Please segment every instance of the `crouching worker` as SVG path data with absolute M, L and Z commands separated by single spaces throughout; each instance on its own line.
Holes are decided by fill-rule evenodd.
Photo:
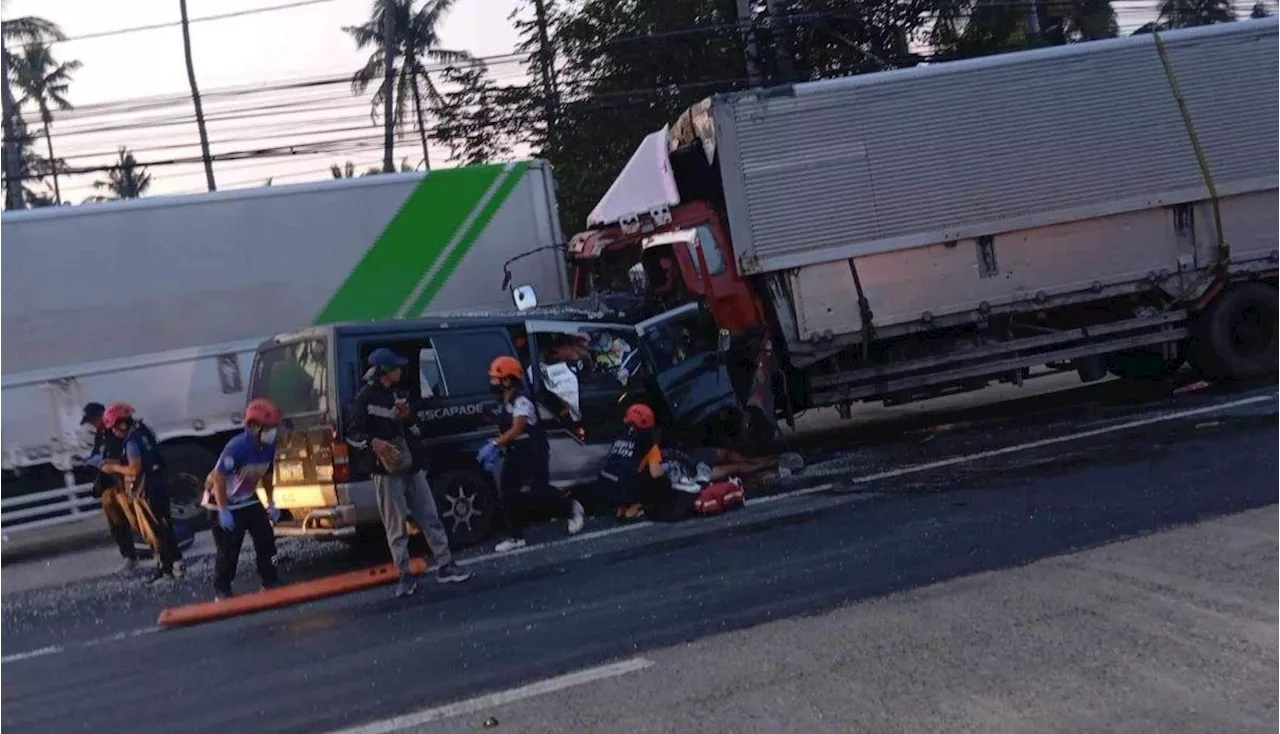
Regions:
M 488 373 L 491 390 L 502 398 L 502 409 L 499 415 L 499 436 L 485 445 L 477 454 L 477 461 L 489 471 L 493 471 L 502 457 L 499 485 L 507 516 L 507 527 L 510 537 L 498 543 L 494 549 L 499 552 L 507 552 L 527 546 L 524 536 L 530 505 L 544 503 L 568 519 L 568 533 L 575 534 L 583 529 L 585 512 L 580 503 L 562 495 L 550 484 L 549 445 L 545 432 L 539 422 L 536 406 L 524 387 L 523 368 L 518 360 L 509 356 L 499 356 L 491 362 Z
M 104 460 L 100 467 L 101 471 L 119 475 L 128 497 L 128 502 L 139 531 L 150 546 L 158 561 L 157 569 L 147 583 L 154 585 L 172 581 L 183 573 L 181 552 L 178 545 L 170 514 L 170 502 L 164 478 L 163 466 L 155 435 L 141 420 L 135 419 L 133 406 L 123 403 L 114 403 L 106 407 L 103 416 L 103 426 L 123 443 L 123 460 Z
M 106 407 L 100 403 L 92 402 L 84 406 L 81 425 L 90 425 L 94 430 L 94 442 L 89 456 L 84 458 L 84 463 L 98 469 L 93 486 L 93 496 L 100 499 L 111 536 L 123 559 L 118 572 L 130 571 L 137 565 L 137 554 L 134 544 L 134 533 L 131 507 L 126 489 L 117 475 L 102 471 L 101 467 L 104 462 L 113 460 L 119 462 L 123 455 L 123 441 L 105 427 L 104 418 Z
M 215 599 L 220 600 L 230 597 L 245 533 L 249 534 L 254 546 L 257 568 L 264 590 L 280 585 L 274 558 L 276 553 L 273 523 L 281 516 L 274 504 L 272 467 L 274 460 L 281 413 L 275 404 L 265 399 L 254 399 L 246 408 L 244 416 L 245 429 L 226 444 L 213 470 L 207 478 L 203 504 L 210 512 L 210 524 L 216 550 L 214 585 Z M 261 480 L 269 504 L 264 508 L 255 492 Z
M 402 377 L 402 368 L 409 362 L 389 349 L 380 347 L 370 354 L 368 361 L 372 369 L 368 379 L 353 401 L 347 435 L 347 442 L 355 449 L 372 449 L 376 459 L 372 468 L 377 505 L 390 550 L 399 572 L 399 582 L 394 595 L 401 597 L 413 594 L 417 587 L 410 568 L 409 537 L 404 527 L 410 513 L 422 531 L 437 567 L 436 576 L 439 583 L 455 583 L 467 581 L 472 576 L 453 563 L 448 537 L 438 515 L 436 504 L 424 472 L 417 463 L 408 443 L 406 432 L 413 419 L 407 395 L 396 388 Z
M 625 411 L 624 420 L 627 432 L 615 440 L 599 476 L 599 488 L 605 498 L 614 506 L 617 519 L 628 521 L 641 519 L 647 514 L 644 507 L 665 504 L 664 500 L 672 485 L 664 467 L 662 451 L 655 428 L 656 418 L 652 408 L 643 404 L 634 404 Z

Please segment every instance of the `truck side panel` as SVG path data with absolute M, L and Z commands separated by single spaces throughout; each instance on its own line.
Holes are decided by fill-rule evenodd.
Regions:
M 871 306 L 878 336 L 892 336 L 913 323 L 984 311 L 1039 310 L 1057 305 L 1060 298 L 1086 292 L 1092 299 L 1136 292 L 1160 286 L 1173 298 L 1197 285 L 1199 272 L 1217 257 L 1211 205 L 1204 201 L 1194 205 L 1159 208 L 1000 234 L 986 241 L 971 239 L 863 256 L 855 259 L 863 290 Z M 856 335 L 861 327 L 855 284 L 848 261 L 805 266 L 786 275 L 798 329 L 792 337 L 807 341 L 845 334 Z M 1275 189 L 1221 200 L 1224 229 L 1234 264 L 1267 261 L 1276 252 L 1277 213 Z
M 713 109 L 735 254 L 743 273 L 767 272 L 1086 219 L 1205 199 L 1206 189 L 1152 37 L 1147 35 L 795 85 L 784 89 L 716 98 Z M 1228 196 L 1276 188 L 1277 130 L 1277 20 L 1270 18 L 1164 34 L 1175 72 L 1211 165 L 1220 194 Z
M 171 197 L 7 214 L 4 219 L 5 264 L 2 293 L 3 359 L 5 374 L 244 339 L 293 330 L 315 323 L 401 317 L 424 311 L 507 303 L 500 286 L 502 260 L 552 240 L 539 240 L 554 229 L 554 200 L 543 195 L 549 174 L 546 164 L 536 161 L 435 171 L 430 174 L 391 174 L 358 179 L 186 197 Z M 563 292 L 562 278 L 542 261 L 539 276 L 525 279 L 550 294 Z

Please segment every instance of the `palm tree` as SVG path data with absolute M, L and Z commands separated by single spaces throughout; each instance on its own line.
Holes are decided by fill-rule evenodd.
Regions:
M 118 149 L 118 161 L 108 169 L 106 179 L 95 181 L 93 185 L 96 190 L 108 192 L 109 196 L 98 195 L 90 198 L 89 201 L 100 201 L 108 199 L 138 199 L 150 188 L 151 176 L 145 166 L 138 164 L 132 152 L 123 146 Z
M 456 0 L 427 0 L 420 8 L 414 9 L 414 0 L 372 0 L 370 20 L 361 25 L 343 27 L 344 31 L 351 35 L 359 49 L 373 49 L 366 64 L 353 75 L 352 86 L 354 94 L 362 94 L 384 73 L 386 12 L 390 7 L 391 44 L 394 63 L 399 62 L 393 73 L 392 90 L 384 79 L 371 100 L 373 120 L 377 120 L 379 106 L 383 104 L 388 94 L 392 95 L 392 115 L 382 121 L 388 132 L 388 141 L 393 128 L 404 120 L 407 104 L 412 100 L 417 128 L 420 136 L 424 165 L 429 171 L 428 139 L 424 106 L 434 109 L 444 104 L 444 99 L 431 80 L 424 62 L 455 63 L 471 59 L 470 52 L 440 48 L 438 27 Z M 391 154 L 389 150 L 384 152 L 389 162 Z
M 195 75 L 191 47 L 188 11 L 186 0 L 179 0 L 184 51 L 186 69 L 194 106 L 208 191 L 216 191 L 216 186 L 213 170 L 208 137 L 202 106 L 202 102 Z
M 1184 28 L 1235 21 L 1231 0 L 1162 0 L 1157 8 L 1158 12 L 1157 29 L 1162 30 Z
M 56 107 L 60 110 L 69 110 L 74 107 L 65 97 L 73 72 L 83 65 L 78 61 L 59 63 L 55 60 L 48 46 L 38 41 L 26 44 L 21 55 L 17 57 L 14 66 L 14 80 L 23 95 L 17 102 L 18 107 L 28 104 L 34 104 L 40 112 L 52 174 L 55 203 L 61 204 L 60 187 L 58 173 L 58 160 L 54 154 L 51 137 L 52 107 Z
M 20 149 L 18 124 L 15 124 L 16 106 L 10 87 L 10 73 L 14 63 L 8 52 L 8 43 L 46 42 L 66 39 L 58 25 L 46 19 L 35 16 L 21 16 L 0 21 L 0 61 L 5 71 L 0 90 L 3 103 L 3 126 L 6 143 L 4 153 L 0 158 L 6 183 L 5 208 L 20 208 L 23 203 L 23 192 L 28 169 L 24 162 L 25 156 Z M 25 139 L 25 131 L 21 134 Z M 11 186 L 16 181 L 20 183 Z
M 347 161 L 341 166 L 331 163 L 330 172 L 333 179 L 347 179 L 380 174 L 384 172 L 381 168 L 375 167 L 371 167 L 362 173 L 357 174 L 355 170 L 355 166 L 351 161 Z M 415 170 L 413 166 L 409 163 L 408 158 L 403 158 L 400 164 L 400 172 L 411 172 Z

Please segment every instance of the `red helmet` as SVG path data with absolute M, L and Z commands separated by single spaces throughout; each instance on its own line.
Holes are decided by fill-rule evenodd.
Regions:
M 488 376 L 492 379 L 523 379 L 523 369 L 520 363 L 516 358 L 506 355 L 495 358 L 490 364 L 488 370 Z
M 277 425 L 281 420 L 281 413 L 279 409 L 272 401 L 263 398 L 259 398 L 251 401 L 246 408 L 244 416 L 244 422 L 260 425 Z
M 131 405 L 121 402 L 116 402 L 108 405 L 103 414 L 103 420 L 104 424 L 107 429 L 112 429 L 120 422 L 133 416 L 135 411 Z
M 655 414 L 651 408 L 644 404 L 637 403 L 630 406 L 626 411 L 624 417 L 624 424 L 630 426 L 643 430 L 651 429 L 655 426 L 656 420 Z

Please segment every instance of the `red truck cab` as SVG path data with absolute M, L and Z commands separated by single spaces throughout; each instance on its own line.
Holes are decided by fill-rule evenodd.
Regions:
M 720 215 L 706 202 L 694 201 L 675 208 L 659 219 L 647 216 L 632 226 L 616 225 L 580 232 L 569 241 L 568 250 L 571 290 L 575 298 L 586 297 L 601 291 L 634 289 L 642 276 L 645 293 L 670 308 L 689 301 L 703 302 L 713 315 L 718 326 L 736 334 L 764 326 L 763 311 L 752 289 L 737 272 L 726 228 Z

